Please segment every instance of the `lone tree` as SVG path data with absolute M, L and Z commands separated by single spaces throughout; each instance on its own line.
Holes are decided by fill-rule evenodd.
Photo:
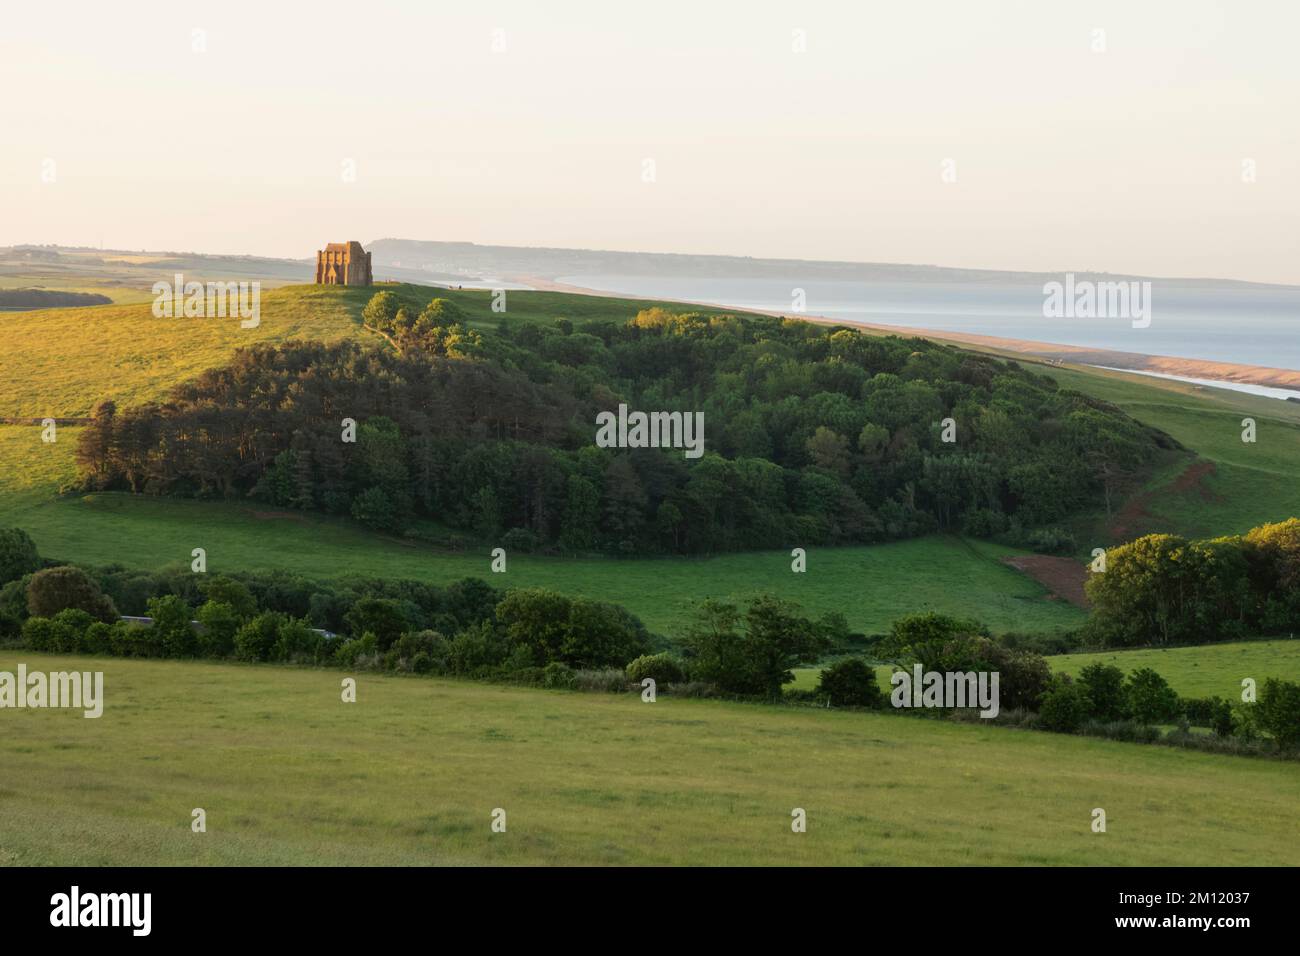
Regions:
M 118 612 L 111 599 L 101 591 L 99 585 L 80 569 L 72 566 L 60 566 L 39 571 L 32 577 L 27 589 L 28 610 L 33 617 L 51 617 L 68 608 L 79 608 L 98 620 L 111 623 L 117 620 Z

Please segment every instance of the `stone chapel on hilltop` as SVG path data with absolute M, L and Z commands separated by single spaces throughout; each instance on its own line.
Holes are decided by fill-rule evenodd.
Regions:
M 369 286 L 373 284 L 371 253 L 365 251 L 359 242 L 352 241 L 345 243 L 331 243 L 317 253 L 315 284 L 320 284 Z

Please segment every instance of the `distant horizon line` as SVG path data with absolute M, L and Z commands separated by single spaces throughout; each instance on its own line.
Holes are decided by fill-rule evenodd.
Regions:
M 1300 282 L 1267 281 L 1203 275 L 1162 276 L 1091 269 L 1036 270 L 942 265 L 929 263 L 760 256 L 719 253 L 670 252 L 574 246 L 552 246 L 477 242 L 469 240 L 420 239 L 385 236 L 361 244 L 368 252 L 374 244 L 386 242 L 543 252 L 595 254 L 660 258 L 727 260 L 733 262 L 787 264 L 845 267 L 871 267 L 1014 276 L 1102 276 L 1172 282 L 1218 283 L 1293 289 L 1300 288 Z M 199 256 L 209 258 L 233 258 L 289 263 L 313 263 L 318 249 L 303 257 L 262 255 L 244 252 L 207 252 L 196 250 L 135 248 L 51 243 L 17 242 L 0 245 L 2 249 L 17 250 L 27 248 L 110 253 Z

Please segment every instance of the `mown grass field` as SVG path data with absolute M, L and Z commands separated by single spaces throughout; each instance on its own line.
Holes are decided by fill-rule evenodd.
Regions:
M 1232 700 L 1239 699 L 1242 678 L 1251 677 L 1260 685 L 1268 677 L 1300 682 L 1300 638 L 1230 642 L 1165 649 L 1108 650 L 1103 652 L 1054 655 L 1046 658 L 1053 671 L 1077 676 L 1082 668 L 1094 662 L 1101 662 L 1119 667 L 1127 673 L 1148 666 L 1165 678 L 1180 696 L 1189 697 L 1219 696 Z M 822 666 L 795 669 L 795 682 L 786 688 L 811 690 L 816 687 Z M 889 680 L 890 666 L 876 666 L 877 680 L 883 690 L 892 690 Z
M 105 673 L 105 715 L 96 721 L 66 710 L 3 710 L 0 749 L 6 771 L 0 782 L 0 863 L 12 865 L 432 864 L 961 865 L 1300 865 L 1300 843 L 1294 839 L 1300 780 L 1293 764 L 905 717 L 695 701 L 506 688 L 452 681 L 358 674 L 358 703 L 342 704 L 338 671 L 206 663 L 72 658 L 0 650 L 0 669 L 99 669 Z M 807 833 L 791 833 L 791 810 L 807 810 Z M 1094 807 L 1107 811 L 1108 833 L 1090 832 Z M 205 809 L 208 833 L 191 833 L 191 810 Z M 490 832 L 495 808 L 506 810 L 506 833 Z

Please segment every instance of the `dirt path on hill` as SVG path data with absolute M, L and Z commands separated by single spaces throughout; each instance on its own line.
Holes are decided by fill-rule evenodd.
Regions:
M 1186 469 L 1169 484 L 1151 491 L 1134 495 L 1112 519 L 1107 529 L 1113 539 L 1125 541 L 1145 533 L 1154 517 L 1150 509 L 1153 502 L 1162 497 L 1173 495 L 1199 495 L 1203 501 L 1211 502 L 1222 500 L 1204 484 L 1204 480 L 1216 472 L 1216 463 L 1205 460 L 1197 460 L 1188 465 Z

